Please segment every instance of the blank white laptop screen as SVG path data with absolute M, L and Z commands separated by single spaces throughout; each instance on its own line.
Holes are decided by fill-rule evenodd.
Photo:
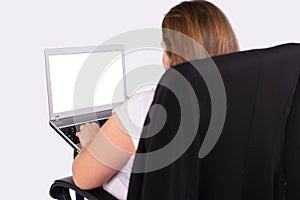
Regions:
M 97 67 L 97 69 L 101 70 L 94 94 L 94 105 L 85 105 L 81 107 L 76 107 L 76 109 L 80 109 L 90 107 L 106 105 L 110 105 L 114 103 L 124 102 L 125 98 L 124 90 L 122 51 L 109 51 L 107 52 L 102 52 L 82 53 L 59 55 L 50 55 L 48 59 L 51 85 L 53 113 L 59 113 L 74 110 L 73 102 L 74 94 L 74 90 L 77 78 L 82 67 Z M 110 65 L 103 65 L 103 63 L 108 63 L 109 60 Z M 115 91 L 117 87 L 123 89 Z M 89 62 L 85 61 L 89 58 Z M 92 66 L 86 66 L 88 65 L 94 65 Z

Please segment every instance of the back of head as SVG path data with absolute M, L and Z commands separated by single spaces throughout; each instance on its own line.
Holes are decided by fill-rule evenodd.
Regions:
M 197 48 L 194 47 L 185 43 L 185 39 L 181 36 L 172 32 L 173 31 L 181 33 L 189 37 L 199 44 L 202 45 L 209 55 L 212 56 L 231 53 L 232 52 L 239 51 L 239 46 L 236 37 L 228 20 L 222 11 L 210 2 L 199 0 L 194 1 L 185 1 L 172 8 L 166 15 L 162 22 L 163 34 L 163 41 L 165 44 L 168 54 L 173 65 L 175 65 L 186 61 L 187 59 L 173 53 L 180 49 L 185 52 L 189 60 L 204 57 L 197 52 Z

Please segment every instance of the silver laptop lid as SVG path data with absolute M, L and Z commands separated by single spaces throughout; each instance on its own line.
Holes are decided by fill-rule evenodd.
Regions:
M 105 45 L 101 46 L 96 46 L 74 47 L 65 48 L 45 49 L 45 60 L 47 84 L 49 111 L 50 120 L 58 119 L 67 117 L 112 109 L 115 106 L 125 101 L 126 95 L 126 87 L 125 74 L 124 57 L 123 53 L 124 49 L 123 45 Z M 86 101 L 85 99 L 81 100 L 80 93 L 86 94 L 86 90 L 93 93 L 93 99 Z

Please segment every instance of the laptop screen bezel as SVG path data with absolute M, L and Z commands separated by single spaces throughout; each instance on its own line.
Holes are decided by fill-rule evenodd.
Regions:
M 53 110 L 53 104 L 52 95 L 51 80 L 49 60 L 49 56 L 58 55 L 65 55 L 72 54 L 87 53 L 104 52 L 119 51 L 121 52 L 122 60 L 123 77 L 124 91 L 124 101 L 127 97 L 126 75 L 125 63 L 124 54 L 124 45 L 120 44 L 114 44 L 112 45 L 90 46 L 71 47 L 61 48 L 55 48 L 45 49 L 44 52 L 46 72 L 47 90 L 48 94 L 48 98 L 49 116 L 50 120 L 57 120 L 62 118 L 71 117 L 76 113 L 76 115 L 80 115 L 102 111 L 109 110 L 125 101 L 117 102 L 113 104 L 109 104 L 98 106 L 89 107 L 75 110 L 72 110 L 54 113 Z

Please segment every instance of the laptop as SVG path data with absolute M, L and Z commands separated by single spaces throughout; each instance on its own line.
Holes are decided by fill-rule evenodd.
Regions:
M 47 49 L 44 50 L 49 110 L 49 123 L 52 128 L 69 144 L 78 152 L 80 152 L 81 146 L 78 138 L 75 134 L 79 131 L 80 126 L 88 122 L 95 122 L 101 127 L 111 115 L 113 107 L 119 105 L 125 101 L 126 97 L 126 89 L 125 72 L 123 51 L 125 46 L 116 44 L 116 45 L 91 46 Z

